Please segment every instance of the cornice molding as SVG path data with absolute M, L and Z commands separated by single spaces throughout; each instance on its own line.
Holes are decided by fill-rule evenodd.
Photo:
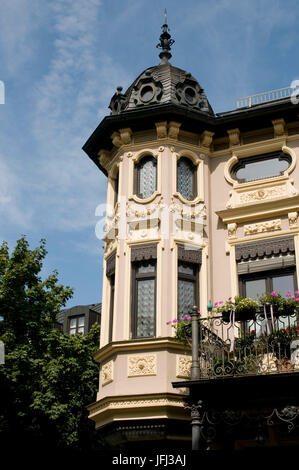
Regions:
M 161 337 L 161 338 L 138 340 L 125 341 L 121 341 L 110 343 L 106 345 L 102 348 L 97 351 L 94 355 L 94 359 L 98 362 L 102 362 L 115 355 L 119 353 L 127 352 L 130 353 L 134 351 L 143 351 L 164 350 L 168 350 L 181 351 L 186 352 L 186 346 L 176 341 L 170 337 Z

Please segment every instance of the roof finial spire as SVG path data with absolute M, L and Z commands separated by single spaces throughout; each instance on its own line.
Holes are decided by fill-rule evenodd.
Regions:
M 162 27 L 162 33 L 160 36 L 160 42 L 156 45 L 158 46 L 155 47 L 163 49 L 162 50 L 159 55 L 160 58 L 162 63 L 167 63 L 168 61 L 172 56 L 170 52 L 172 44 L 175 42 L 171 37 L 171 36 L 168 31 L 170 31 L 168 27 L 167 20 L 167 11 L 165 7 L 164 14 L 164 23 Z

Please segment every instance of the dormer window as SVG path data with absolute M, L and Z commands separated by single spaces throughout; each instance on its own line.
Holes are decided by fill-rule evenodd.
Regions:
M 256 180 L 274 177 L 282 175 L 287 170 L 290 165 L 292 160 L 290 155 L 288 155 L 282 152 L 275 152 L 241 159 L 237 164 L 232 167 L 231 174 L 232 178 L 236 180 L 240 183 L 248 182 Z
M 193 200 L 197 197 L 196 172 L 196 167 L 189 158 L 181 157 L 177 163 L 177 192 L 179 192 L 184 199 L 189 200 Z
M 156 159 L 152 156 L 149 155 L 142 158 L 135 166 L 135 193 L 139 198 L 144 199 L 148 198 L 156 191 L 157 187 L 157 163 Z

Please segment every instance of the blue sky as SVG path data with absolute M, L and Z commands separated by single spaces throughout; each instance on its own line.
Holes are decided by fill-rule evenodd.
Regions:
M 48 253 L 42 275 L 46 275 L 58 268 L 60 281 L 75 288 L 75 295 L 67 306 L 99 302 L 101 298 L 103 244 L 95 237 L 95 225 L 99 219 L 95 214 L 96 205 L 105 203 L 106 180 L 80 148 L 108 111 L 107 106 L 117 86 L 122 85 L 125 89 L 145 68 L 159 63 L 157 45 L 165 6 L 168 11 L 168 21 L 174 40 L 172 64 L 192 73 L 202 85 L 215 112 L 226 111 L 235 108 L 236 98 L 286 86 L 299 77 L 297 45 L 299 41 L 299 3 L 294 0 L 207 1 L 197 0 L 164 0 L 163 6 L 159 0 L 0 0 L 0 79 L 5 85 L 5 104 L 0 104 L 0 240 L 6 240 L 12 248 L 20 236 L 25 233 L 33 249 L 41 238 L 46 238 Z

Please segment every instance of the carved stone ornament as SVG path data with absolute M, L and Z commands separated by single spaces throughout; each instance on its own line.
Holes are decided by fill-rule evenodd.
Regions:
M 208 148 L 211 146 L 214 133 L 215 132 L 211 132 L 206 130 L 202 133 L 201 138 L 201 146 Z
M 281 219 L 275 219 L 275 220 L 256 223 L 254 224 L 245 225 L 244 228 L 244 235 L 249 235 L 266 232 L 281 230 Z
M 120 133 L 115 131 L 111 136 L 112 142 L 114 146 L 119 148 L 122 144 L 122 139 L 121 141 Z
M 132 142 L 132 130 L 129 128 L 124 128 L 126 129 L 121 129 L 119 130 L 121 141 L 124 144 L 131 144 Z
M 157 375 L 157 357 L 154 353 L 149 355 L 136 355 L 128 356 L 128 377 L 147 376 L 152 376 Z
M 192 358 L 190 356 L 182 355 L 177 355 L 176 360 L 176 377 L 190 379 L 190 375 L 192 362 Z
M 229 136 L 229 140 L 230 146 L 233 146 L 240 145 L 240 131 L 237 127 L 236 129 L 232 129 L 227 131 L 227 132 Z
M 156 127 L 157 135 L 157 139 L 162 139 L 167 137 L 167 121 L 163 121 L 165 122 L 157 122 L 155 123 Z
M 100 164 L 101 164 L 105 169 L 110 161 L 110 152 L 108 150 L 102 149 L 98 152 L 98 156 Z
M 178 122 L 171 121 L 169 124 L 168 133 L 168 137 L 176 140 L 178 139 L 179 129 L 181 125 L 181 123 L 176 123 Z
M 241 184 L 236 188 L 230 192 L 230 198 L 226 205 L 227 208 L 232 208 L 244 205 L 258 203 L 262 203 L 269 200 L 276 199 L 286 198 L 296 196 L 298 192 L 293 185 L 293 181 L 287 178 L 283 178 L 273 183 L 263 181 L 262 183 L 258 182 L 253 182 L 249 186 L 247 183 L 245 187 Z
M 280 137 L 284 135 L 285 133 L 285 123 L 284 119 L 275 119 L 277 120 L 272 120 L 272 122 L 274 129 L 274 136 L 276 137 Z
M 113 381 L 113 360 L 110 361 L 106 363 L 107 364 L 102 365 L 101 372 L 101 381 L 103 386 Z
M 236 223 L 232 223 L 227 225 L 228 233 L 228 237 L 229 239 L 236 238 L 237 236 L 237 225 Z
M 289 215 L 288 216 L 289 224 L 290 229 L 297 228 L 298 228 L 298 212 L 291 212 L 287 214 Z

